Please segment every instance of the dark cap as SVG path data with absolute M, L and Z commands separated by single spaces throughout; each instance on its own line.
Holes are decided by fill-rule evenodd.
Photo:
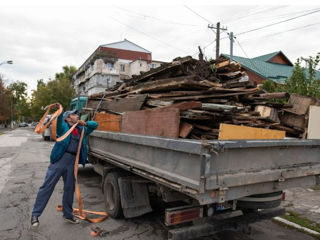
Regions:
M 64 122 L 69 116 L 71 114 L 78 114 L 78 110 L 76 108 L 75 110 L 69 111 L 64 112 L 63 117 Z

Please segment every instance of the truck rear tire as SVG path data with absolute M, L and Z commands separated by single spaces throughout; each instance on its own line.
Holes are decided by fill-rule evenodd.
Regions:
M 118 182 L 118 178 L 123 176 L 122 175 L 122 174 L 118 172 L 109 172 L 106 177 L 104 181 L 104 200 L 107 212 L 112 218 L 118 218 L 123 217 L 123 215 L 121 203 L 120 192 Z
M 278 207 L 281 203 L 282 191 L 278 191 L 278 192 L 269 193 L 252 195 L 238 200 L 237 203 L 237 207 L 240 209 L 244 210 L 245 212 L 249 212 L 253 210 L 262 209 L 268 209 Z

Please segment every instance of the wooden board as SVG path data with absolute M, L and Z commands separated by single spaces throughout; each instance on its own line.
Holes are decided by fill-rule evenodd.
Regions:
M 98 127 L 97 130 L 105 131 L 120 132 L 121 115 L 118 115 L 106 113 L 97 113 L 94 120 L 98 123 Z
M 193 101 L 186 101 L 188 102 L 184 102 L 173 104 L 169 106 L 165 107 L 166 109 L 171 108 L 177 108 L 181 110 L 182 111 L 190 109 L 199 108 L 203 107 L 201 102 Z
M 238 140 L 269 139 L 283 139 L 285 136 L 285 131 L 274 130 L 258 128 L 228 124 L 220 124 L 220 127 L 219 140 Z
M 267 106 L 259 105 L 255 107 L 255 111 L 260 113 L 260 116 L 265 118 L 273 122 L 281 123 L 280 122 L 280 120 L 278 116 L 278 111 L 274 108 L 269 107 Z
M 143 94 L 136 97 L 126 98 L 120 99 L 116 99 L 112 101 L 102 101 L 99 109 L 102 110 L 117 112 L 121 112 L 134 111 L 140 110 L 147 96 L 147 94 Z M 91 108 L 96 109 L 100 101 L 90 100 L 89 99 L 87 106 L 87 108 Z
M 153 110 L 137 111 L 127 112 L 122 116 L 121 129 L 122 132 L 135 134 L 148 135 L 167 137 L 174 138 L 178 138 L 179 134 L 180 118 L 179 114 L 180 110 L 176 108 L 171 108 L 167 109 L 161 109 Z
M 310 105 L 314 105 L 317 101 L 315 98 L 309 97 L 301 96 L 297 94 L 292 94 L 289 99 L 288 104 L 292 105 L 293 107 L 289 109 L 285 109 L 285 111 L 300 115 L 303 115 L 308 113 L 308 110 Z
M 184 76 L 180 77 L 172 78 L 158 80 L 150 82 L 147 82 L 143 84 L 140 84 L 132 88 L 129 90 L 133 92 L 131 93 L 148 93 L 166 91 L 171 91 L 181 89 L 206 89 L 210 88 L 208 86 L 197 81 L 194 81 L 194 76 Z
M 281 124 L 283 124 L 287 126 L 292 127 L 298 128 L 302 130 L 307 127 L 307 122 L 305 118 L 305 115 L 299 115 L 288 112 L 285 112 L 284 114 L 280 116 Z
M 320 139 L 320 124 L 319 126 L 320 120 L 320 106 L 310 106 L 309 117 L 308 130 L 308 134 L 307 138 L 310 139 Z
M 189 135 L 193 128 L 193 125 L 185 122 L 181 122 L 180 127 L 179 133 L 179 137 L 184 138 L 185 138 Z

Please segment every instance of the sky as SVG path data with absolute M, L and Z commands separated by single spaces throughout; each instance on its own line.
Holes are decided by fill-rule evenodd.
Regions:
M 268 5 L 271 1 L 266 2 L 262 5 L 253 5 L 246 2 L 246 5 L 236 5 L 238 2 L 226 2 L 227 5 L 213 5 L 208 1 L 198 1 L 177 1 L 174 6 L 165 0 L 162 5 L 149 5 L 151 1 L 139 3 L 131 1 L 123 1 L 116 5 L 112 5 L 106 1 L 102 2 L 97 1 L 75 2 L 58 1 L 48 4 L 44 1 L 31 1 L 26 5 L 19 2 L 7 3 L 0 2 L 0 63 L 9 60 L 13 61 L 12 65 L 4 64 L 0 66 L 0 73 L 6 80 L 7 85 L 16 80 L 27 82 L 29 95 L 36 86 L 37 80 L 53 78 L 55 73 L 61 71 L 63 65 L 72 65 L 79 67 L 99 45 L 120 41 L 125 38 L 151 51 L 154 60 L 169 61 L 176 57 L 190 55 L 197 58 L 198 46 L 202 48 L 207 59 L 215 57 L 215 33 L 208 28 L 208 24 L 215 24 L 219 21 L 227 30 L 221 33 L 220 52 L 229 54 L 230 44 L 227 33 L 232 31 L 236 37 L 234 44 L 234 55 L 252 58 L 264 54 L 281 50 L 294 63 L 298 57 L 315 56 L 320 50 L 319 38 L 320 34 L 320 6 L 305 1 L 306 5 L 288 5 L 291 1 L 276 5 Z M 247 31 L 261 27 L 265 27 L 248 33 Z

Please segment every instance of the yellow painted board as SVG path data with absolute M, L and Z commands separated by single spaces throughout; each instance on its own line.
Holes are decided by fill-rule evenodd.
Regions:
M 244 140 L 265 139 L 283 139 L 285 136 L 285 131 L 275 130 L 251 127 L 243 126 L 228 124 L 220 124 L 219 140 Z

